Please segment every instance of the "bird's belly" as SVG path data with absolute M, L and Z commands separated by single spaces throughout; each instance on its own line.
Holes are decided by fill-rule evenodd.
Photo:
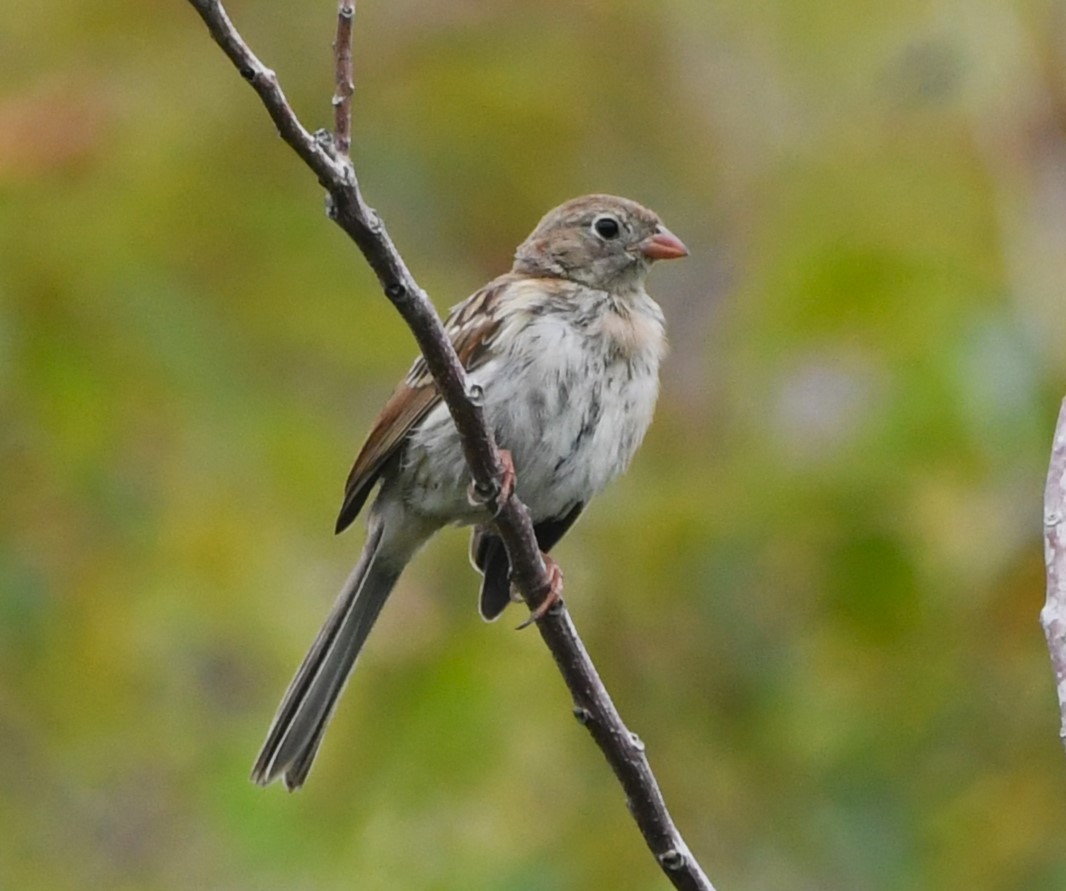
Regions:
M 491 361 L 472 375 L 472 382 L 482 387 L 484 412 L 500 447 L 510 450 L 516 470 L 518 496 L 530 510 L 534 521 L 562 516 L 578 502 L 585 502 L 625 470 L 649 425 L 657 395 L 657 366 L 620 360 L 597 367 L 589 361 L 559 362 L 557 353 L 551 363 L 530 361 L 526 367 L 503 374 Z M 455 429 L 444 405 L 435 408 L 412 436 L 404 461 L 404 475 L 410 503 L 418 505 L 419 511 L 448 522 L 470 523 L 484 521 L 484 513 L 470 504 L 467 495 L 470 478 Z

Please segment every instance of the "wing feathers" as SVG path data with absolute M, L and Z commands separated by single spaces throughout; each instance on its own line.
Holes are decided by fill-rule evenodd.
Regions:
M 400 450 L 413 429 L 441 400 L 423 357 L 418 356 L 405 379 L 388 400 L 355 461 L 347 479 L 343 501 L 336 525 L 336 532 L 341 532 L 353 522 L 365 503 L 386 463 Z M 495 309 L 503 293 L 512 282 L 513 275 L 508 274 L 498 278 L 453 308 L 445 323 L 445 328 L 464 368 L 469 371 L 478 367 L 491 355 L 493 341 L 501 323 L 500 313 Z
M 386 403 L 375 425 L 372 429 L 348 476 L 343 503 L 336 524 L 336 532 L 341 532 L 354 521 L 374 486 L 382 469 L 417 424 L 439 401 L 440 397 L 433 385 L 414 389 L 406 383 L 401 384 Z

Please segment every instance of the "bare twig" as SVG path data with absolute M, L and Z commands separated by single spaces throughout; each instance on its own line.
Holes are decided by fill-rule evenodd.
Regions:
M 1056 428 L 1045 492 L 1044 511 L 1045 554 L 1047 578 L 1046 602 L 1039 616 L 1046 636 L 1056 683 L 1060 714 L 1060 737 L 1066 745 L 1066 399 L 1061 406 Z
M 549 578 L 539 550 L 528 511 L 515 495 L 497 504 L 504 471 L 491 430 L 487 428 L 477 395 L 471 393 L 464 370 L 428 297 L 414 280 L 376 212 L 363 201 L 354 169 L 341 142 L 350 136 L 350 96 L 341 83 L 351 84 L 349 1 L 340 0 L 337 40 L 334 46 L 339 89 L 334 100 L 336 140 L 322 131 L 313 135 L 303 128 L 279 87 L 276 76 L 259 61 L 235 29 L 218 0 L 189 0 L 206 24 L 211 35 L 245 79 L 253 86 L 285 141 L 313 171 L 329 194 L 329 216 L 354 240 L 378 278 L 385 294 L 410 326 L 459 431 L 476 490 L 484 494 L 510 559 L 514 581 L 531 609 L 540 605 L 549 589 Z M 685 891 L 715 891 L 674 826 L 639 739 L 626 728 L 596 671 L 565 608 L 559 604 L 537 622 L 540 633 L 550 650 L 573 696 L 575 716 L 587 727 L 621 782 L 630 809 L 652 853 L 674 886 Z
M 352 29 L 355 12 L 355 0 L 339 0 L 336 37 L 333 45 L 335 62 L 335 92 L 332 100 L 335 121 L 334 134 L 336 150 L 340 155 L 348 156 L 351 143 L 351 101 L 354 91 L 352 56 Z

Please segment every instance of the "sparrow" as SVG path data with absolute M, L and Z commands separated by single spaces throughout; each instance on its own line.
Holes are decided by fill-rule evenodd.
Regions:
M 546 555 L 578 518 L 591 498 L 627 468 L 651 421 L 659 389 L 658 372 L 666 347 L 663 312 L 645 290 L 645 279 L 653 262 L 685 257 L 688 249 L 650 210 L 626 198 L 598 194 L 575 198 L 548 212 L 516 252 L 513 267 L 453 308 L 444 325 L 499 445 L 514 492 L 530 511 L 537 539 L 554 582 L 545 610 L 558 596 L 562 576 Z M 360 558 L 282 700 L 252 772 L 252 781 L 265 786 L 280 776 L 290 791 L 305 781 L 339 697 L 369 632 L 406 564 L 432 535 L 446 525 L 472 525 L 471 559 L 482 576 L 479 605 L 483 619 L 495 620 L 512 599 L 508 557 L 486 506 L 469 496 L 469 474 L 458 433 L 422 357 L 418 359 L 382 409 L 349 473 L 335 531 L 347 529 L 377 487 L 369 514 L 367 539 Z

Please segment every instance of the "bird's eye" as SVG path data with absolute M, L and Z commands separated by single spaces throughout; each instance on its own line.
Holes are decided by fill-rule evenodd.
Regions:
M 620 235 L 621 229 L 619 222 L 616 218 L 610 215 L 605 214 L 595 218 L 592 224 L 593 231 L 601 238 L 605 240 L 614 240 Z

